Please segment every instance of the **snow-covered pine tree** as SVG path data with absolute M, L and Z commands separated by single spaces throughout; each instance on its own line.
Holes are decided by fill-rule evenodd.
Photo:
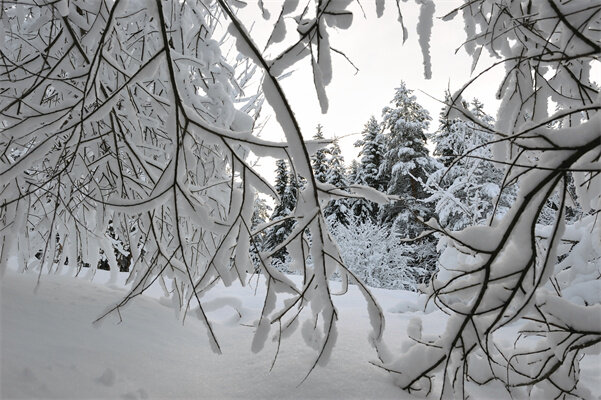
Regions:
M 381 221 L 395 226 L 396 230 L 404 237 L 415 237 L 423 231 L 424 227 L 416 218 L 428 219 L 433 213 L 428 204 L 422 201 L 428 196 L 424 186 L 428 176 L 439 168 L 439 164 L 431 157 L 426 147 L 426 132 L 431 119 L 428 112 L 417 101 L 411 90 L 407 88 L 405 83 L 401 82 L 392 101 L 392 107 L 384 107 L 383 112 L 383 119 L 382 123 L 386 145 L 383 161 L 377 178 L 386 183 L 386 193 L 400 197 L 397 201 L 383 207 L 380 214 Z
M 251 228 L 253 229 L 262 224 L 266 223 L 269 219 L 272 208 L 262 196 L 256 195 L 255 198 L 252 217 L 251 218 Z
M 317 150 L 311 157 L 312 165 L 313 172 L 316 180 L 324 184 L 327 180 L 328 167 L 327 163 L 327 159 L 328 149 L 325 148 Z M 323 130 L 322 132 L 323 127 L 320 123 L 317 126 L 317 131 L 313 138 L 317 140 L 320 140 L 324 139 Z
M 401 82 L 392 101 L 392 107 L 384 107 L 382 126 L 386 143 L 385 154 L 377 178 L 383 182 L 387 182 L 386 192 L 391 195 L 399 196 L 397 200 L 381 208 L 379 218 L 382 223 L 392 226 L 393 231 L 404 238 L 411 239 L 416 237 L 424 231 L 425 226 L 419 219 L 428 220 L 434 213 L 433 207 L 424 201 L 428 195 L 425 186 L 428 176 L 441 167 L 439 163 L 431 157 L 426 147 L 426 132 L 431 119 L 428 112 L 421 106 L 405 83 Z M 407 254 L 415 264 L 431 271 L 435 269 L 437 254 L 435 247 L 436 239 L 430 235 L 411 242 L 406 242 Z
M 255 198 L 253 208 L 253 213 L 251 219 L 251 231 L 254 231 L 259 226 L 267 222 L 269 219 L 272 208 L 263 197 L 255 193 Z M 261 231 L 251 237 L 250 250 L 252 263 L 255 271 L 259 270 L 261 265 L 260 254 L 265 248 L 265 238 L 266 236 L 265 231 Z
M 379 170 L 383 160 L 386 149 L 385 138 L 382 134 L 380 125 L 373 115 L 365 125 L 362 132 L 363 138 L 355 142 L 355 147 L 361 147 L 359 152 L 360 164 L 355 183 L 365 185 L 382 191 L 386 189 L 386 183 L 378 179 Z
M 328 159 L 328 163 L 326 183 L 330 184 L 345 191 L 348 190 L 348 182 L 346 174 L 346 169 L 344 165 L 344 157 L 342 156 L 340 147 L 337 140 L 334 140 L 330 148 L 330 156 Z M 336 199 L 330 201 L 324 210 L 324 214 L 329 222 L 330 226 L 334 226 L 338 224 L 348 224 L 349 211 L 348 204 L 348 199 Z
M 469 104 L 462 101 L 461 108 L 475 118 L 477 122 L 458 118 L 448 120 L 448 106 L 444 107 L 441 113 L 439 130 L 431 137 L 435 145 L 434 153 L 446 168 L 437 170 L 429 177 L 427 187 L 431 194 L 428 200 L 434 203 L 437 217 L 442 227 L 453 231 L 460 230 L 467 226 L 485 224 L 494 215 L 499 216 L 504 214 L 515 197 L 515 186 L 503 184 L 503 165 L 493 163 L 490 143 L 494 138 L 493 133 L 494 119 L 484 112 L 482 103 L 475 99 Z
M 356 184 L 365 185 L 385 192 L 388 184 L 379 178 L 379 170 L 384 158 L 385 148 L 384 137 L 381 132 L 381 127 L 373 115 L 365 125 L 362 132 L 363 138 L 355 142 L 355 147 L 361 148 L 359 152 L 360 162 L 356 170 L 355 178 L 350 181 Z M 359 217 L 361 221 L 371 220 L 373 222 L 377 221 L 379 212 L 379 208 L 378 204 L 365 200 L 357 200 L 353 202 L 353 214 Z
M 351 183 L 357 183 L 356 180 L 357 180 L 358 172 L 360 166 L 359 162 L 355 159 L 354 159 L 350 161 L 352 162 L 351 163 L 347 170 L 348 182 Z
M 276 174 L 274 187 L 279 197 L 282 198 L 284 195 L 286 188 L 289 184 L 289 173 L 286 161 L 284 160 L 276 160 Z
M 434 145 L 433 155 L 437 157 L 438 161 L 442 163 L 444 167 L 448 167 L 458 155 L 451 146 L 447 145 L 448 138 L 452 135 L 452 126 L 455 120 L 449 118 L 449 110 L 453 103 L 451 94 L 448 89 L 445 92 L 445 101 L 438 118 L 439 125 L 438 129 L 430 138 Z M 469 106 L 463 101 L 462 105 L 465 110 Z
M 296 205 L 296 199 L 297 191 L 295 187 L 295 180 L 291 180 L 291 173 L 285 160 L 276 160 L 276 172 L 275 189 L 280 198 L 271 215 L 270 221 L 275 222 L 284 218 L 285 221 L 275 224 L 266 230 L 264 241 L 264 248 L 267 250 L 273 250 L 286 239 L 293 229 L 295 222 L 294 220 L 286 217 L 290 216 Z M 287 252 L 285 248 L 274 254 L 276 264 L 286 263 Z

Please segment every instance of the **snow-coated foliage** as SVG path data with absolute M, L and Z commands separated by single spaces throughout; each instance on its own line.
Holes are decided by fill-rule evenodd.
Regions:
M 90 276 L 104 256 L 114 266 L 114 241 L 106 234 L 109 222 L 132 253 L 131 292 L 106 314 L 119 309 L 157 280 L 162 284 L 182 316 L 192 311 L 206 324 L 213 349 L 220 347 L 203 309 L 202 296 L 219 279 L 227 286 L 236 280 L 245 285 L 252 267 L 249 256 L 252 239 L 271 226 L 269 222 L 250 230 L 255 191 L 280 197 L 247 159 L 249 153 L 287 160 L 295 177 L 306 177 L 290 216 L 296 225 L 281 244 L 258 255 L 259 269 L 266 281 L 265 301 L 255 328 L 252 351 L 261 350 L 273 326 L 279 327 L 276 340 L 302 324 L 303 338 L 319 352 L 312 367 L 327 361 L 337 336 L 337 316 L 328 279 L 336 273 L 358 284 L 367 301 L 373 332 L 371 338 L 384 368 L 395 376 L 398 385 L 412 393 L 448 398 L 469 396 L 467 384 L 500 384 L 517 397 L 593 397 L 578 385 L 580 358 L 598 350 L 601 337 L 599 274 L 601 267 L 600 90 L 591 77 L 592 65 L 598 65 L 601 5 L 595 0 L 566 1 L 469 0 L 446 18 L 462 14 L 468 38 L 464 46 L 476 64 L 483 49 L 491 53 L 505 66 L 506 76 L 496 93 L 502 102 L 493 130 L 492 160 L 504 168 L 503 186 L 514 183 L 519 187 L 515 202 L 501 218 L 451 234 L 432 221 L 431 228 L 447 235 L 439 272 L 429 287 L 432 300 L 451 316 L 443 335 L 422 337 L 420 322 L 410 324 L 411 341 L 397 359 L 381 343 L 384 326 L 381 310 L 359 279 L 347 268 L 329 231 L 321 206 L 333 199 L 355 195 L 316 180 L 311 171 L 310 146 L 306 143 L 279 79 L 297 62 L 308 59 L 322 112 L 329 108 L 325 88 L 332 79 L 330 29 L 347 29 L 353 22 L 348 0 L 284 1 L 267 43 L 259 48 L 233 7 L 245 3 L 235 0 L 149 0 L 63 0 L 52 2 L 2 2 L 1 24 L 0 171 L 1 268 L 16 253 L 22 270 L 55 271 L 65 264 L 89 265 Z M 423 136 L 429 117 L 410 105 L 411 95 L 406 89 L 384 113 L 384 126 L 390 139 L 388 163 L 380 169 L 382 179 L 390 180 L 387 192 L 400 196 L 402 188 L 411 188 L 414 200 L 430 166 Z M 243 93 L 254 69 L 264 72 L 260 87 L 286 137 L 286 142 L 267 142 L 252 134 L 262 95 Z M 421 231 L 405 207 L 426 218 L 423 202 L 414 203 L 388 209 L 385 219 L 411 235 Z M 426 75 L 430 75 L 429 42 L 434 1 L 422 0 L 418 30 Z M 304 276 L 299 287 L 270 265 L 273 255 L 284 248 Z M 215 32 L 225 26 L 242 56 L 233 65 L 224 59 Z M 459 117 L 483 124 L 462 106 L 461 90 L 452 96 L 448 120 Z M 541 212 L 554 192 L 559 196 L 551 225 L 537 226 Z M 582 213 L 567 221 L 570 172 Z M 495 331 L 518 328 L 522 334 L 511 344 L 496 340 Z M 348 186 L 371 199 L 387 200 L 372 188 Z M 272 56 L 273 44 L 293 42 Z M 376 13 L 381 17 L 385 3 L 378 0 Z M 465 86 L 482 81 L 479 74 Z
M 419 222 L 416 217 L 427 219 L 431 216 L 432 212 L 428 204 L 422 201 L 428 196 L 424 188 L 427 177 L 439 167 L 437 162 L 430 156 L 426 146 L 426 132 L 431 118 L 426 110 L 418 104 L 411 90 L 406 87 L 406 83 L 402 82 L 396 90 L 391 107 L 384 107 L 382 125 L 384 129 L 385 152 L 378 176 L 380 180 L 387 183 L 386 192 L 399 198 L 396 202 L 383 208 L 380 217 L 382 221 L 393 225 L 403 237 L 415 237 L 423 230 L 424 225 Z
M 440 167 L 439 163 L 430 155 L 426 147 L 426 133 L 430 119 L 429 113 L 421 106 L 405 83 L 401 82 L 389 107 L 383 109 L 382 133 L 385 151 L 377 178 L 382 182 L 386 182 L 386 193 L 395 196 L 396 200 L 380 209 L 379 216 L 380 222 L 392 227 L 392 230 L 403 238 L 413 240 L 404 244 L 405 254 L 411 261 L 412 266 L 425 268 L 432 273 L 436 266 L 436 238 L 432 235 L 421 236 L 426 227 L 423 221 L 432 218 L 434 207 L 426 201 L 428 194 L 425 187 L 428 177 Z
M 490 143 L 493 139 L 493 119 L 483 112 L 481 103 L 475 100 L 469 105 L 461 105 L 479 120 L 479 124 L 458 118 L 449 121 L 443 116 L 439 130 L 432 137 L 435 147 L 434 153 L 446 167 L 438 170 L 429 176 L 427 186 L 430 196 L 427 200 L 435 203 L 435 213 L 441 226 L 453 232 L 470 226 L 488 223 L 494 211 L 497 216 L 504 214 L 515 197 L 515 186 L 503 187 L 503 176 L 502 165 L 492 163 L 492 151 Z M 444 115 L 449 110 L 445 107 Z
M 427 270 L 418 266 L 411 266 L 404 253 L 406 249 L 401 242 L 401 238 L 387 227 L 376 223 L 370 220 L 363 221 L 357 217 L 350 217 L 347 225 L 339 224 L 334 227 L 333 234 L 341 250 L 342 256 L 348 268 L 367 285 L 374 287 L 409 290 L 416 291 L 418 283 L 422 282 L 424 276 L 428 274 Z
M 114 250 L 116 236 L 131 250 L 131 293 L 113 309 L 118 309 L 158 279 L 165 280 L 176 307 L 184 315 L 194 307 L 207 326 L 215 350 L 220 348 L 204 315 L 199 296 L 217 276 L 228 283 L 243 276 L 250 267 L 248 253 L 249 226 L 255 189 L 272 190 L 263 177 L 245 162 L 250 146 L 262 146 L 264 142 L 252 136 L 254 110 L 260 105 L 261 97 L 243 93 L 244 82 L 251 72 L 246 59 L 238 58 L 232 66 L 221 54 L 220 43 L 212 39 L 220 10 L 194 0 L 183 5 L 176 2 L 110 1 L 91 2 L 81 0 L 40 5 L 3 3 L 4 34 L 1 112 L 3 157 L 0 172 L 2 179 L 2 266 L 11 254 L 17 254 L 21 270 L 54 271 L 66 264 L 91 267 L 87 273 L 91 278 L 100 262 L 107 256 L 109 265 L 116 268 Z M 234 242 L 240 242 L 243 255 L 234 252 Z
M 347 191 L 349 186 L 346 174 L 346 169 L 344 165 L 344 157 L 342 156 L 340 147 L 337 140 L 334 140 L 329 151 L 330 155 L 328 159 L 327 169 L 326 182 L 334 187 Z M 337 199 L 329 202 L 325 208 L 324 213 L 331 226 L 350 223 L 348 219 L 351 212 L 348 206 L 349 203 L 347 199 Z
M 431 300 L 451 316 L 443 334 L 421 338 L 409 344 L 399 358 L 385 357 L 385 367 L 390 371 L 398 371 L 394 378 L 400 386 L 412 393 L 441 398 L 464 398 L 469 396 L 470 385 L 500 384 L 514 398 L 592 398 L 594 394 L 579 385 L 579 362 L 589 354 L 598 354 L 601 335 L 599 284 L 601 265 L 601 200 L 599 87 L 592 81 L 591 72 L 601 52 L 599 37 L 601 6 L 597 1 L 550 1 L 544 2 L 496 0 L 469 1 L 446 17 L 451 18 L 461 11 L 468 37 L 464 47 L 477 60 L 483 48 L 499 58 L 507 73 L 496 94 L 502 101 L 493 130 L 492 161 L 504 167 L 504 184 L 518 182 L 517 198 L 504 215 L 485 226 L 471 226 L 454 233 L 446 232 L 448 244 L 440 259 L 440 270 L 430 285 Z M 568 188 L 570 171 L 574 179 L 576 201 L 582 205 L 583 214 L 573 223 L 567 221 L 566 208 L 571 202 Z M 461 90 L 453 95 L 449 118 L 461 117 L 482 126 L 482 122 L 462 106 Z M 541 212 L 553 193 L 558 193 L 559 202 L 551 225 L 537 226 Z M 520 331 L 514 342 L 497 340 L 503 330 Z M 479 74 L 468 84 L 486 84 Z M 443 228 L 432 222 L 433 228 L 443 232 Z M 551 103 L 558 108 L 551 112 Z
M 327 182 L 328 167 L 327 163 L 327 159 L 328 149 L 319 149 L 311 156 L 312 164 L 312 169 L 316 180 L 322 183 Z M 313 139 L 318 140 L 323 140 L 324 136 L 322 131 L 323 127 L 320 123 L 317 127 L 317 131 L 313 138 Z
M 350 181 L 354 183 L 368 186 L 384 192 L 386 188 L 387 183 L 378 177 L 383 160 L 386 147 L 384 137 L 381 131 L 381 127 L 373 115 L 366 124 L 362 132 L 363 138 L 355 142 L 354 146 L 360 148 L 359 154 L 360 162 L 353 177 Z M 360 221 L 365 221 L 369 219 L 373 222 L 377 221 L 379 212 L 379 208 L 377 204 L 362 200 L 358 200 L 353 203 L 353 214 L 359 216 Z
M 291 216 L 297 204 L 298 189 L 296 185 L 297 180 L 292 177 L 285 160 L 276 160 L 276 176 L 275 187 L 280 199 L 269 219 L 271 222 L 270 226 L 265 232 L 264 244 L 266 250 L 273 250 L 286 240 L 293 230 L 295 224 L 295 220 Z M 274 254 L 274 261 L 279 264 L 283 263 L 286 259 L 288 254 L 285 248 L 281 248 L 278 252 Z
M 294 14 L 299 43 L 269 60 L 259 50 L 233 8 L 243 4 L 237 1 L 113 0 L 63 0 L 52 2 L 2 2 L 1 18 L 0 177 L 1 263 L 3 269 L 9 256 L 17 254 L 21 271 L 53 272 L 65 265 L 89 265 L 88 274 L 93 276 L 99 261 L 107 257 L 109 265 L 116 266 L 114 242 L 106 230 L 111 220 L 116 234 L 131 251 L 130 293 L 101 317 L 115 313 L 155 282 L 162 284 L 182 318 L 191 311 L 205 323 L 213 349 L 220 350 L 217 338 L 204 311 L 202 297 L 219 279 L 228 287 L 235 279 L 244 285 L 254 268 L 249 257 L 254 237 L 261 236 L 270 223 L 251 228 L 255 192 L 280 197 L 257 168 L 247 161 L 250 154 L 286 159 L 295 175 L 307 178 L 289 217 L 296 225 L 280 246 L 258 254 L 259 270 L 266 280 L 267 292 L 252 348 L 260 351 L 272 325 L 279 324 L 281 334 L 294 330 L 300 320 L 306 320 L 304 333 L 319 350 L 315 362 L 326 362 L 336 338 L 336 312 L 330 294 L 328 278 L 337 271 L 345 279 L 357 280 L 348 273 L 330 236 L 321 206 L 340 194 L 318 184 L 312 174 L 309 149 L 278 79 L 284 69 L 311 52 L 317 94 L 324 109 L 328 107 L 324 88 L 331 79 L 331 61 L 327 30 L 348 27 L 353 18 L 345 1 L 324 1 L 298 11 L 298 2 L 285 1 L 278 22 Z M 287 141 L 271 142 L 254 136 L 255 119 L 264 97 L 273 109 Z M 305 276 L 300 288 L 272 267 L 270 258 L 284 247 Z M 372 314 L 373 339 L 380 340 L 383 328 L 380 309 L 365 290 Z M 221 47 L 233 43 L 242 55 L 228 61 L 222 54 Z M 277 24 L 268 44 L 278 41 L 285 32 Z M 253 71 L 263 71 L 263 79 L 252 81 Z M 285 304 L 275 301 L 286 296 Z

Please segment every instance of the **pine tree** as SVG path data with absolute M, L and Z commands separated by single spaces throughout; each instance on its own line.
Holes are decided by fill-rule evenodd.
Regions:
M 258 195 L 255 195 L 255 198 L 253 206 L 253 213 L 251 219 L 251 232 L 260 225 L 266 223 L 269 219 L 269 214 L 272 209 L 269 205 L 266 200 Z M 260 263 L 259 253 L 265 249 L 265 244 L 266 234 L 264 230 L 255 235 L 251 238 L 250 249 L 251 260 L 254 267 L 256 269 L 260 268 Z
M 449 139 L 453 137 L 453 127 L 455 120 L 448 117 L 453 102 L 451 93 L 447 90 L 445 92 L 445 105 L 442 109 L 439 115 L 439 128 L 431 138 L 435 146 L 433 153 L 444 166 L 445 167 L 449 167 L 452 162 L 457 156 L 454 149 L 448 146 L 446 143 Z M 468 108 L 464 101 L 463 107 Z
M 296 206 L 297 186 L 298 179 L 291 179 L 287 164 L 285 160 L 276 160 L 276 177 L 275 188 L 277 193 L 280 197 L 280 201 L 275 208 L 270 220 L 275 221 L 282 219 L 291 214 Z M 286 219 L 285 221 L 268 229 L 265 235 L 264 248 L 270 250 L 275 248 L 284 241 L 293 229 L 295 222 L 291 219 Z M 286 249 L 283 249 L 274 256 L 275 262 L 285 263 L 287 254 Z
M 462 107 L 480 122 L 479 124 L 461 119 L 449 120 L 441 117 L 439 130 L 433 135 L 432 140 L 435 144 L 434 154 L 439 156 L 440 161 L 447 167 L 432 174 L 428 181 L 428 188 L 432 194 L 429 200 L 435 203 L 436 212 L 441 226 L 453 230 L 460 230 L 467 226 L 486 223 L 493 212 L 498 216 L 503 214 L 510 205 L 515 194 L 515 187 L 503 187 L 503 171 L 491 162 L 492 154 L 489 142 L 494 139 L 491 130 L 494 123 L 494 119 L 484 112 L 482 103 L 474 99 L 471 104 L 464 102 Z M 446 108 L 440 115 L 447 115 Z
M 290 211 L 294 210 L 298 201 L 298 197 L 301 190 L 305 187 L 306 183 L 306 179 L 298 174 L 295 176 L 293 171 L 289 171 L 288 180 L 289 183 L 286 189 L 283 200 L 283 202 L 289 206 L 287 206 Z
M 276 160 L 276 172 L 275 185 L 275 189 L 278 195 L 282 198 L 288 185 L 289 174 L 287 165 L 285 160 Z
M 334 140 L 331 146 L 330 153 L 330 157 L 328 158 L 326 182 L 340 188 L 346 188 L 348 184 L 345 173 L 344 158 L 341 153 L 341 150 L 337 140 Z
M 354 143 L 356 147 L 362 148 L 359 153 L 360 163 L 357 168 L 357 171 L 352 182 L 358 184 L 365 185 L 381 191 L 386 191 L 386 184 L 378 177 L 381 164 L 383 160 L 385 149 L 384 137 L 381 133 L 381 127 L 373 115 L 366 124 L 362 133 L 364 138 Z M 358 200 L 353 203 L 353 213 L 362 221 L 370 220 L 376 222 L 379 210 L 378 204 L 365 200 Z
M 348 181 L 346 175 L 346 170 L 344 164 L 344 160 L 337 139 L 332 144 L 328 161 L 326 182 L 338 188 L 345 190 L 348 188 Z M 333 226 L 341 223 L 345 225 L 348 224 L 348 214 L 347 199 L 337 199 L 329 202 L 324 210 L 324 214 L 328 220 Z
M 328 168 L 327 163 L 327 157 L 328 149 L 321 149 L 316 151 L 314 155 L 311 157 L 312 163 L 313 172 L 317 181 L 324 183 L 327 181 L 327 172 Z M 319 140 L 324 138 L 322 130 L 322 125 L 318 124 L 316 133 L 313 138 Z
M 431 119 L 427 111 L 420 104 L 402 81 L 392 101 L 393 107 L 384 107 L 382 125 L 386 141 L 386 152 L 377 178 L 388 183 L 386 190 L 388 194 L 398 196 L 398 200 L 381 208 L 379 218 L 382 223 L 392 227 L 393 232 L 403 238 L 415 238 L 423 232 L 424 226 L 419 219 L 428 220 L 433 214 L 433 207 L 424 201 L 428 196 L 425 186 L 428 176 L 441 167 L 430 155 L 426 147 L 426 130 Z M 405 255 L 409 258 L 411 267 L 420 267 L 430 271 L 420 278 L 427 282 L 435 269 L 437 256 L 436 245 L 437 240 L 432 234 L 410 242 L 404 243 Z
M 263 224 L 269 221 L 272 208 L 263 197 L 255 194 L 255 198 L 253 206 L 253 213 L 251 219 L 251 231 Z M 251 251 L 262 251 L 264 248 L 265 236 L 265 232 L 260 232 L 252 238 Z
M 351 160 L 351 164 L 348 168 L 347 174 L 348 178 L 348 182 L 353 184 L 358 182 L 357 181 L 358 173 L 360 166 L 359 162 L 355 159 Z
M 420 104 L 402 81 L 400 86 L 396 91 L 392 103 L 394 107 L 385 107 L 383 111 L 383 127 L 385 131 L 386 145 L 386 152 L 378 176 L 381 181 L 388 182 L 386 193 L 398 196 L 399 200 L 390 205 L 383 207 L 380 216 L 382 222 L 394 225 L 397 232 L 404 237 L 414 237 L 423 231 L 423 226 L 415 217 L 427 219 L 432 215 L 432 210 L 423 200 L 428 196 L 424 186 L 428 176 L 439 168 L 439 164 L 430 156 L 426 147 L 426 137 L 425 132 L 431 119 L 427 111 Z
M 251 230 L 262 224 L 268 221 L 269 217 L 269 214 L 272 209 L 269 205 L 265 199 L 257 195 L 255 197 L 253 214 L 251 218 Z
M 360 165 L 355 183 L 365 185 L 380 190 L 385 190 L 386 186 L 385 182 L 378 178 L 379 170 L 383 160 L 385 149 L 384 137 L 381 133 L 381 127 L 373 115 L 366 124 L 362 132 L 363 138 L 355 143 L 355 147 L 362 147 L 359 153 L 360 161 Z

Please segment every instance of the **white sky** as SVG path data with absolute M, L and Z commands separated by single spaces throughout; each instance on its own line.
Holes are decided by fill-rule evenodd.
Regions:
M 329 112 L 325 115 L 321 114 L 313 85 L 310 65 L 308 59 L 297 65 L 293 74 L 284 80 L 283 85 L 307 140 L 314 135 L 316 124 L 322 123 L 326 137 L 342 137 L 341 146 L 347 165 L 358 151 L 352 144 L 361 137 L 359 133 L 372 114 L 380 121 L 382 107 L 386 106 L 393 97 L 395 89 L 403 79 L 409 88 L 413 89 L 419 103 L 429 111 L 433 120 L 430 127 L 431 132 L 438 127 L 438 115 L 443 105 L 432 97 L 442 99 L 447 86 L 454 92 L 469 80 L 472 60 L 462 48 L 455 54 L 465 37 L 460 13 L 453 21 L 444 22 L 438 18 L 461 4 L 461 0 L 436 0 L 435 21 L 431 37 L 432 79 L 425 80 L 423 70 L 423 59 L 416 31 L 419 9 L 413 0 L 400 3 L 409 38 L 402 44 L 402 29 L 397 20 L 397 9 L 394 1 L 387 0 L 384 17 L 377 19 L 373 0 L 363 0 L 362 4 L 366 15 L 366 19 L 356 2 L 353 3 L 354 18 L 352 26 L 348 30 L 330 31 L 331 46 L 344 52 L 360 70 L 356 75 L 353 67 L 339 55 L 333 54 L 333 80 L 326 89 L 329 100 Z M 466 99 L 477 98 L 484 103 L 486 112 L 494 116 L 498 105 L 495 94 L 501 74 L 495 70 L 467 93 Z M 271 22 L 262 20 L 258 6 L 252 1 L 238 14 L 248 28 L 253 27 L 252 32 L 257 42 L 263 46 L 270 32 Z M 280 127 L 272 117 L 265 128 L 263 136 L 271 138 L 281 137 Z M 268 1 L 264 2 L 274 18 L 279 14 L 281 0 Z M 492 60 L 483 54 L 475 72 L 491 64 Z M 270 110 L 266 108 L 263 113 L 268 114 Z

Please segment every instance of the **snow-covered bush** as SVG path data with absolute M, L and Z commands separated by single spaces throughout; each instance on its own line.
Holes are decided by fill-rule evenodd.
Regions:
M 400 289 L 416 291 L 418 284 L 427 273 L 427 270 L 418 266 L 413 266 L 409 263 L 405 254 L 406 250 L 406 244 L 402 243 L 400 237 L 389 229 L 370 220 L 361 221 L 360 217 L 352 217 L 348 225 L 340 224 L 336 225 L 333 232 L 334 237 L 341 251 L 342 257 L 348 268 L 368 286 L 392 289 Z

